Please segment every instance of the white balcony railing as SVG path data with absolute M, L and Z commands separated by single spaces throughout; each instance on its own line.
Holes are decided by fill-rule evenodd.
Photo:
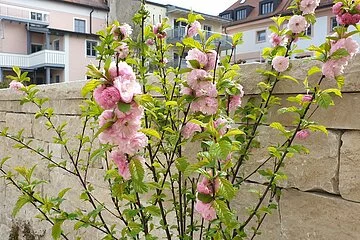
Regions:
M 48 66 L 54 66 L 63 67 L 65 64 L 65 52 L 61 51 L 47 50 L 43 50 L 29 55 L 16 54 L 6 53 L 0 53 L 0 67 L 8 67 L 17 66 L 21 68 L 29 68 L 29 69 L 37 67 Z

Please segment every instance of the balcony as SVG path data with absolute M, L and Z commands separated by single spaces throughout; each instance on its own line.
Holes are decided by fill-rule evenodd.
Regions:
M 14 66 L 17 66 L 24 69 L 32 69 L 44 67 L 54 67 L 65 68 L 65 52 L 61 51 L 47 50 L 43 50 L 29 55 L 16 54 L 6 53 L 0 53 L 0 67 L 10 68 Z
M 169 43 L 175 43 L 182 40 L 185 36 L 185 27 L 176 27 L 167 32 L 167 38 Z M 221 38 L 219 38 L 213 41 L 214 45 L 218 45 L 219 41 L 220 43 L 221 41 L 220 50 L 224 50 L 231 49 L 231 38 L 230 36 L 225 34 L 221 34 Z M 205 37 L 206 41 L 211 35 L 216 34 L 216 32 L 206 31 L 204 30 Z M 200 36 L 198 35 L 194 37 L 195 40 L 200 41 Z
M 5 4 L 0 4 L 0 20 L 6 20 L 19 22 L 24 23 L 28 23 L 36 25 L 44 26 L 48 26 L 49 24 L 49 14 L 38 10 L 12 6 Z

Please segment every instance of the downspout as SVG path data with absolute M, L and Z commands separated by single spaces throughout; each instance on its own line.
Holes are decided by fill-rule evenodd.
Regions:
M 90 34 L 92 34 L 92 15 L 94 11 L 94 8 L 92 8 L 92 10 L 90 12 L 90 17 L 89 15 L 90 20 L 89 24 L 90 22 L 90 29 L 89 27 L 90 31 Z

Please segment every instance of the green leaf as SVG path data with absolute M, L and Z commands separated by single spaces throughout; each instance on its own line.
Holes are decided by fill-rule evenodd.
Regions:
M 209 46 L 214 40 L 221 38 L 221 34 L 220 33 L 217 33 L 213 34 L 209 37 L 205 43 L 205 46 Z
M 308 125 L 307 128 L 313 131 L 320 131 L 326 134 L 327 136 L 328 134 L 328 132 L 325 126 L 321 125 Z
M 152 205 L 145 207 L 145 211 L 149 213 L 151 215 L 155 216 L 159 216 L 161 215 L 161 211 L 160 211 L 159 207 Z
M 233 46 L 235 46 L 241 44 L 243 42 L 242 37 L 243 39 L 243 34 L 242 32 L 238 32 L 234 34 L 232 38 L 232 42 Z
M 220 153 L 219 157 L 222 159 L 226 159 L 230 153 L 232 149 L 232 143 L 224 139 L 222 139 L 219 141 Z
M 246 134 L 242 131 L 238 129 L 232 129 L 228 131 L 224 136 L 225 137 L 227 137 L 239 135 L 244 135 Z
M 204 203 L 209 203 L 213 201 L 213 197 L 211 195 L 207 194 L 205 194 L 198 192 L 197 196 L 198 200 L 199 200 Z
M 330 105 L 334 105 L 334 103 L 331 96 L 327 93 L 323 92 L 318 96 L 317 102 L 320 107 L 327 109 Z
M 144 167 L 143 169 L 143 164 L 139 158 L 132 158 L 130 162 L 130 170 L 131 176 L 133 180 L 142 182 L 144 180 L 145 172 Z
M 90 79 L 92 80 L 88 81 L 82 89 L 81 92 L 81 94 L 84 98 L 89 92 L 93 91 L 96 87 L 102 83 L 103 82 L 97 79 Z
M 176 164 L 176 168 L 181 172 L 184 172 L 189 165 L 189 163 L 186 159 L 185 157 L 181 157 L 181 158 L 176 159 L 175 164 Z
M 62 230 L 61 228 L 64 221 L 65 220 L 56 219 L 52 228 L 52 236 L 54 240 L 56 240 L 60 238 L 61 236 Z
M 280 74 L 279 79 L 285 79 L 293 81 L 297 83 L 299 83 L 297 79 L 289 75 L 281 75 Z
M 121 112 L 125 113 L 129 111 L 130 111 L 131 107 L 131 104 L 129 103 L 125 103 L 120 101 L 119 103 L 118 101 L 118 108 Z
M 223 201 L 218 199 L 214 201 L 214 206 L 216 210 L 217 214 L 220 219 L 226 226 L 231 226 L 234 221 L 233 216 L 234 216 L 232 212 L 231 212 L 227 206 L 227 204 Z
M 314 75 L 315 74 L 321 72 L 321 69 L 319 67 L 315 66 L 311 67 L 308 71 L 308 76 Z
M 16 203 L 15 204 L 15 208 L 14 206 L 12 213 L 12 215 L 14 218 L 21 209 L 24 205 L 31 202 L 31 198 L 27 195 L 20 195 Z
M 165 106 L 169 107 L 167 106 L 172 106 L 173 107 L 178 105 L 177 101 L 168 101 L 165 103 Z
M 230 201 L 235 195 L 235 190 L 232 183 L 226 179 L 222 177 L 220 177 L 219 180 L 220 186 L 219 190 L 220 195 L 224 197 L 226 200 Z
M 60 198 L 63 198 L 66 193 L 70 190 L 72 189 L 70 188 L 66 188 L 62 190 L 58 193 L 58 197 Z
M 10 157 L 6 157 L 2 158 L 2 160 L 0 162 L 0 170 L 2 168 L 6 161 L 10 159 Z
M 341 58 L 349 56 L 349 55 L 348 51 L 344 48 L 341 48 L 337 50 L 332 54 L 331 54 L 330 58 L 333 59 L 341 59 Z
M 286 130 L 281 123 L 277 122 L 274 122 L 270 124 L 270 128 L 271 127 L 280 131 L 283 133 L 284 133 L 288 132 Z
M 337 96 L 342 97 L 342 94 L 340 90 L 335 88 L 333 88 L 329 89 L 323 90 L 324 93 L 332 93 L 336 95 Z
M 201 68 L 200 63 L 196 60 L 188 60 L 188 61 L 190 64 L 194 69 L 198 69 Z
M 144 133 L 145 134 L 149 136 L 152 136 L 160 140 L 161 138 L 160 134 L 154 129 L 146 128 L 140 130 L 139 131 Z
M 109 121 L 107 122 L 98 130 L 94 136 L 95 139 L 100 133 L 101 133 L 112 126 L 115 122 L 116 121 Z

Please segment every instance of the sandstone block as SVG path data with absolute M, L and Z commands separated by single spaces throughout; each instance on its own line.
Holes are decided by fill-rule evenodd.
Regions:
M 9 133 L 16 135 L 20 130 L 24 129 L 22 137 L 33 137 L 33 130 L 32 128 L 33 118 L 31 115 L 25 114 L 11 113 L 7 113 L 5 116 L 6 126 L 9 127 Z
M 360 149 L 359 143 L 360 141 L 360 131 L 348 131 L 343 134 L 342 139 L 343 143 L 341 149 L 340 161 L 339 178 L 339 183 L 340 193 L 343 198 L 348 199 L 354 201 L 360 201 L 360 177 L 359 173 L 360 171 L 360 167 L 359 163 L 360 159 L 359 155 Z
M 306 193 L 295 190 L 284 190 L 280 200 L 281 224 L 281 240 L 289 239 L 290 240 L 327 240 L 334 239 L 349 240 L 360 239 L 360 227 L 358 223 L 360 220 L 360 204 L 347 201 L 340 198 L 329 195 Z

